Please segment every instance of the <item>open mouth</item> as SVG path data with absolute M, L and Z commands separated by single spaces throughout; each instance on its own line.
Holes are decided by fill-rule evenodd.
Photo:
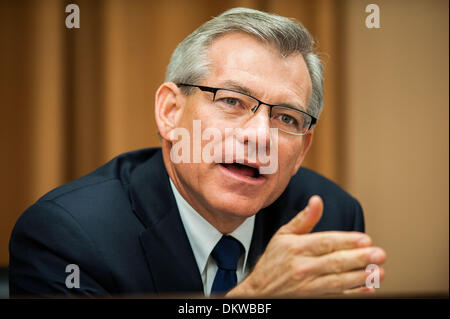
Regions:
M 257 168 L 243 164 L 237 163 L 223 163 L 219 165 L 223 166 L 226 169 L 237 175 L 240 175 L 244 177 L 255 178 L 255 179 L 261 177 L 262 177 Z

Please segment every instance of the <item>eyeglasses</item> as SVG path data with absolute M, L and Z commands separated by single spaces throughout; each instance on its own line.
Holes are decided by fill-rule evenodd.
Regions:
M 218 88 L 182 83 L 178 83 L 178 87 L 183 86 L 199 88 L 201 91 L 213 93 L 213 97 L 212 102 L 219 112 L 228 117 L 244 120 L 250 118 L 258 110 L 261 105 L 267 105 L 269 108 L 269 115 L 272 126 L 287 133 L 295 135 L 304 135 L 316 124 L 317 119 L 311 115 L 305 112 L 290 106 L 280 105 L 276 105 L 265 103 L 247 94 L 230 89 Z

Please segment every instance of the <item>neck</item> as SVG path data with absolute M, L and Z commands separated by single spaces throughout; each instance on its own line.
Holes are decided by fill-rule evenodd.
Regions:
M 247 219 L 244 217 L 231 215 L 230 213 L 218 211 L 211 207 L 203 200 L 198 196 L 195 193 L 189 186 L 184 183 L 178 175 L 173 164 L 170 159 L 170 144 L 166 141 L 163 140 L 162 148 L 164 164 L 169 175 L 174 185 L 180 194 L 187 202 L 191 207 L 214 227 L 223 234 L 228 234 L 232 232 L 242 224 Z

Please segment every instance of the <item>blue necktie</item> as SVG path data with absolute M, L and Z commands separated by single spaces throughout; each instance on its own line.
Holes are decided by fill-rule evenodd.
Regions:
M 211 294 L 224 294 L 237 285 L 237 277 L 236 272 L 238 261 L 243 251 L 243 248 L 239 241 L 230 236 L 223 236 L 213 250 L 211 254 L 217 264 L 218 268 L 211 290 Z

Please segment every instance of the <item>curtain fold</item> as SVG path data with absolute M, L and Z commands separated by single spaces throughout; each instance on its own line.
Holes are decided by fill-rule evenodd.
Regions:
M 315 1 L 259 0 L 213 2 L 204 0 L 192 1 L 100 1 L 80 0 L 76 2 L 80 9 L 80 29 L 65 29 L 65 7 L 70 1 L 47 0 L 43 1 L 0 1 L 1 73 L 0 77 L 1 127 L 2 166 L 7 168 L 1 181 L 0 266 L 8 263 L 7 245 L 13 225 L 24 209 L 49 190 L 59 185 L 84 175 L 120 153 L 139 148 L 159 145 L 153 114 L 154 97 L 157 87 L 162 83 L 170 55 L 180 41 L 205 21 L 231 7 L 242 6 L 269 11 L 298 19 L 313 33 L 325 61 L 325 107 L 316 132 L 312 148 L 304 164 L 339 183 L 343 179 L 340 152 L 343 143 L 340 133 L 342 127 L 340 91 L 337 85 L 340 54 L 338 42 L 339 37 L 338 18 L 340 2 L 323 0 Z

